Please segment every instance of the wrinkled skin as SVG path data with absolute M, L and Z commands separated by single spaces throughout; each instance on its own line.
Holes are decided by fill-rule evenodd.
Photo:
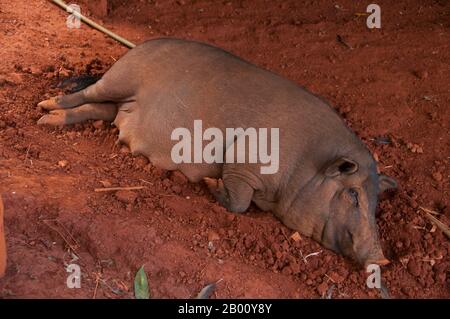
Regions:
M 204 181 L 219 203 L 234 212 L 245 212 L 252 201 L 263 210 L 270 210 L 289 227 L 311 237 L 326 247 L 365 264 L 371 263 L 386 264 L 379 242 L 375 219 L 378 193 L 388 188 L 395 188 L 396 182 L 386 176 L 378 175 L 373 157 L 357 136 L 350 131 L 336 112 L 324 101 L 293 82 L 260 68 L 218 48 L 196 42 L 173 39 L 156 39 L 144 43 L 131 50 L 123 57 L 96 83 L 79 92 L 42 101 L 39 106 L 51 112 L 39 119 L 38 124 L 61 125 L 77 123 L 91 119 L 111 120 L 120 129 L 119 141 L 128 144 L 133 154 L 144 154 L 155 166 L 169 170 L 179 170 L 192 182 Z M 175 128 L 192 128 L 193 121 L 202 119 L 206 126 L 218 128 L 223 132 L 228 128 L 280 128 L 280 158 L 279 169 L 275 174 L 261 175 L 259 164 L 233 163 L 191 164 L 187 163 L 175 164 L 170 155 L 174 142 L 169 138 Z M 224 153 L 235 144 L 224 145 Z

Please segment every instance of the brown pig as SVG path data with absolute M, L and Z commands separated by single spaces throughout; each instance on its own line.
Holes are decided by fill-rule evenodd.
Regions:
M 196 182 L 203 179 L 217 200 L 230 211 L 241 212 L 246 211 L 252 201 L 263 210 L 270 210 L 287 226 L 314 239 L 326 247 L 350 257 L 363 264 L 375 263 L 387 264 L 380 246 L 375 217 L 378 194 L 388 188 L 396 188 L 396 181 L 377 173 L 376 164 L 369 150 L 327 103 L 293 82 L 245 61 L 219 48 L 201 43 L 176 39 L 154 39 L 146 42 L 129 51 L 96 83 L 78 92 L 43 101 L 38 105 L 51 112 L 39 120 L 39 124 L 61 125 L 81 122 L 90 119 L 113 121 L 120 131 L 119 141 L 128 144 L 133 154 L 143 154 L 156 166 L 169 170 L 180 170 L 191 181 Z M 220 150 L 221 160 L 212 162 L 176 162 L 172 155 L 174 145 L 173 132 L 179 128 L 192 128 L 195 120 L 202 120 L 203 128 L 217 128 L 224 133 L 230 128 L 243 128 L 231 138 L 227 138 Z M 278 147 L 270 150 L 280 152 L 277 170 L 269 174 L 261 174 L 262 161 L 255 163 L 224 160 L 239 140 L 250 138 L 250 128 L 279 128 Z

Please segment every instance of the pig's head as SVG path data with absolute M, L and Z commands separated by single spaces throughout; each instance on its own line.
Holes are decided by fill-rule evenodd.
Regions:
M 358 162 L 347 157 L 340 157 L 328 163 L 318 173 L 298 194 L 287 214 L 280 217 L 290 227 L 314 239 L 326 247 L 351 258 L 364 265 L 373 263 L 383 265 L 389 262 L 384 256 L 379 241 L 375 217 L 378 194 L 389 188 L 396 188 L 396 182 L 387 176 L 377 174 L 375 162 L 370 155 L 370 160 Z

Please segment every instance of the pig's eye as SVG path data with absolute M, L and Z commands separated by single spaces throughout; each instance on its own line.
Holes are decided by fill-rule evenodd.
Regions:
M 350 195 L 352 199 L 354 206 L 357 207 L 359 206 L 358 193 L 355 189 L 352 188 L 348 190 L 348 192 Z

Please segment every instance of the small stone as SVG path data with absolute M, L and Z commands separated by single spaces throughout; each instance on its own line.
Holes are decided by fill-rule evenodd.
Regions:
M 108 188 L 112 187 L 112 183 L 110 181 L 106 180 L 103 180 L 99 182 L 101 183 L 103 187 Z
M 297 274 L 300 272 L 300 267 L 299 263 L 298 263 L 295 261 L 292 262 L 291 261 L 289 265 L 292 271 L 292 273 Z
M 115 197 L 121 202 L 127 204 L 133 204 L 136 200 L 138 196 L 135 192 L 127 190 L 120 190 L 115 193 Z
M 373 152 L 373 156 L 374 160 L 378 163 L 379 161 L 379 157 L 377 153 L 375 152 Z
M 324 296 L 326 294 L 328 287 L 327 283 L 325 282 L 323 282 L 317 286 L 317 292 L 318 292 L 320 296 Z
M 233 213 L 228 213 L 226 216 L 226 217 L 229 222 L 233 222 L 236 218 L 236 215 Z
M 410 296 L 411 295 L 410 291 L 410 287 L 402 287 L 401 290 L 401 292 L 407 296 Z
M 291 236 L 291 239 L 295 241 L 295 242 L 299 242 L 297 241 L 301 240 L 301 236 L 298 232 L 294 232 Z
M 417 277 L 420 275 L 420 266 L 416 260 L 412 259 L 408 262 L 407 268 L 410 274 Z
M 252 247 L 253 243 L 252 239 L 248 237 L 247 236 L 244 240 L 244 244 L 247 249 L 250 249 Z
M 223 213 L 225 212 L 225 208 L 222 207 L 217 205 L 213 205 L 212 210 L 216 213 Z
M 126 154 L 130 153 L 130 149 L 125 145 L 122 145 L 120 149 L 120 153 L 125 154 Z
M 420 71 L 416 71 L 415 74 L 419 79 L 427 79 L 428 77 L 428 72 L 425 70 L 418 70 Z
M 329 276 L 333 281 L 334 282 L 338 284 L 342 283 L 345 279 L 345 278 L 346 277 L 342 276 L 336 272 L 334 272 L 334 271 L 330 273 Z
M 439 272 L 441 273 L 436 273 L 435 275 L 435 279 L 437 282 L 442 284 L 446 282 L 447 276 L 445 272 Z
M 171 188 L 174 193 L 176 194 L 180 194 L 182 192 L 182 188 L 178 185 L 173 185 Z
M 36 76 L 42 75 L 42 70 L 39 68 L 35 66 L 31 66 L 29 69 L 30 73 L 34 75 L 38 75 Z
M 7 80 L 5 76 L 1 75 L 0 76 L 0 86 L 2 86 L 6 84 L 7 84 L 8 81 Z
M 17 129 L 10 127 L 6 129 L 5 132 L 6 136 L 11 138 L 17 134 Z
M 416 153 L 421 154 L 423 153 L 423 147 L 419 146 L 421 145 L 411 143 L 407 143 L 407 147 L 412 153 Z
M 292 271 L 290 267 L 288 266 L 287 266 L 283 268 L 281 272 L 283 273 L 281 274 L 287 275 L 291 275 L 292 273 Z
M 213 241 L 219 240 L 220 238 L 218 234 L 213 230 L 209 230 L 208 233 L 208 241 L 212 242 Z
M 137 166 L 142 168 L 146 167 L 149 163 L 149 162 L 148 158 L 142 155 L 140 155 L 135 158 L 135 162 Z
M 1 120 L 0 121 L 0 129 L 2 129 L 6 128 L 7 125 L 5 121 Z
M 340 107 L 340 112 L 344 114 L 349 113 L 351 112 L 351 108 L 350 105 L 345 105 Z
M 98 120 L 93 123 L 93 127 L 96 129 L 102 129 L 104 125 L 104 121 L 102 120 Z
M 170 180 L 174 182 L 174 183 L 181 184 L 186 184 L 188 181 L 185 175 L 183 174 L 179 171 L 173 171 L 170 176 Z
M 42 70 L 41 68 L 42 72 L 48 73 L 46 72 L 54 72 L 55 70 L 55 66 L 53 65 L 47 65 L 43 67 L 42 66 Z
M 19 84 L 21 84 L 24 80 L 22 74 L 18 73 L 11 73 L 6 76 L 0 75 L 0 86 L 3 85 L 8 84 L 13 86 Z
M 163 186 L 168 188 L 169 187 L 172 185 L 170 180 L 166 178 L 162 181 L 162 184 Z
M 62 168 L 63 168 L 67 167 L 68 163 L 68 161 L 66 160 L 61 160 L 59 161 L 58 162 L 58 166 Z
M 441 179 L 443 178 L 441 173 L 440 172 L 436 172 L 432 174 L 433 179 L 434 179 L 439 182 L 439 181 L 443 180 Z
M 69 73 L 71 72 L 65 69 L 62 69 L 58 71 L 59 78 L 60 77 L 65 77 L 63 78 L 69 77 L 71 73 Z

